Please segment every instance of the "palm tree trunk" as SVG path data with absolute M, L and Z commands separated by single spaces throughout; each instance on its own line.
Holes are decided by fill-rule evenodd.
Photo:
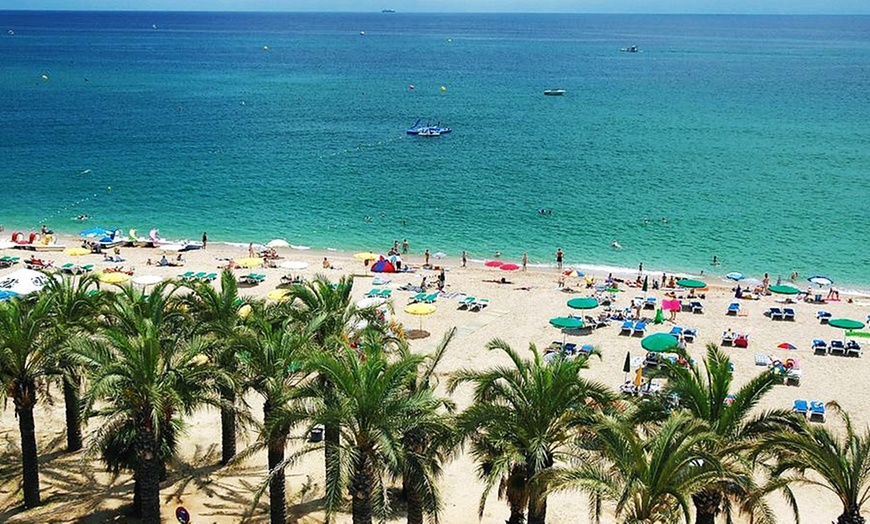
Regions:
M 40 505 L 40 495 L 38 455 L 35 434 L 35 426 L 33 414 L 33 402 L 29 402 L 30 395 L 25 394 L 25 398 L 20 402 L 16 399 L 16 410 L 19 420 L 19 427 L 21 439 L 22 457 L 24 502 L 25 508 L 32 508 Z
M 860 514 L 860 510 L 858 506 L 854 504 L 843 510 L 845 511 L 838 518 L 836 524 L 865 524 L 866 521 L 864 517 Z
M 510 516 L 508 521 L 506 521 L 506 524 L 525 524 L 525 518 L 523 510 L 521 506 L 514 504 L 512 504 L 510 508 Z
M 132 512 L 133 516 L 141 516 L 142 512 L 141 491 L 142 482 L 139 478 L 139 471 L 135 470 L 133 475 L 134 483 L 134 488 Z
M 352 498 L 352 520 L 353 524 L 372 524 L 372 489 L 375 479 L 375 470 L 370 456 L 366 451 L 362 451 L 356 462 L 353 476 L 350 487 L 350 494 Z
M 286 520 L 286 499 L 285 476 L 283 470 L 271 477 L 269 486 L 270 498 L 270 520 L 271 524 L 285 524 Z M 284 440 L 278 440 L 276 441 L 270 441 L 268 448 L 268 465 L 270 473 L 278 465 L 284 460 Z
M 235 394 L 231 389 L 221 390 L 221 396 L 222 402 L 220 410 L 221 414 L 221 427 L 222 451 L 221 464 L 226 465 L 236 454 L 236 433 Z
M 424 518 L 422 507 L 422 503 L 418 492 L 413 486 L 409 485 L 407 481 L 403 480 L 403 492 L 406 499 L 407 507 L 407 524 L 423 524 Z
M 720 492 L 716 490 L 702 490 L 692 496 L 696 511 L 696 524 L 714 524 L 716 516 L 720 511 L 722 496 Z
M 542 497 L 539 501 L 532 497 L 529 502 L 528 520 L 528 524 L 545 524 L 547 509 L 547 501 L 546 497 Z
M 146 436 L 140 440 L 141 447 L 138 454 L 137 479 L 139 486 L 141 518 L 141 524 L 161 524 L 160 509 L 160 475 L 161 469 L 158 456 L 157 443 Z
M 62 381 L 62 386 L 64 399 L 66 424 L 67 442 L 67 452 L 74 452 L 82 449 L 82 435 L 80 411 L 81 407 L 79 397 L 79 387 L 80 379 L 77 377 L 65 377 Z

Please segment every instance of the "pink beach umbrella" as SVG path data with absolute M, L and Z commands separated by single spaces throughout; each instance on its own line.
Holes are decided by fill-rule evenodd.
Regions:
M 486 261 L 484 265 L 488 267 L 497 268 L 498 268 L 504 265 L 503 261 L 497 260 L 488 260 L 490 261 Z
M 499 269 L 506 271 L 515 271 L 519 269 L 520 267 L 519 265 L 512 263 L 506 263 L 499 266 Z

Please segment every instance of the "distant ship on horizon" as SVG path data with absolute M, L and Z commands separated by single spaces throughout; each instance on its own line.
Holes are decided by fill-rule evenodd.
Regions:
M 385 13 L 395 13 L 396 11 L 392 9 L 384 9 L 380 12 Z

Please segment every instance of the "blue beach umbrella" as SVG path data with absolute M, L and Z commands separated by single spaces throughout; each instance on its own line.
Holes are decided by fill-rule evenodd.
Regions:
M 726 275 L 726 278 L 730 280 L 737 281 L 743 280 L 745 277 L 745 275 L 739 272 L 731 272 Z
M 108 235 L 109 231 L 105 228 L 95 227 L 96 228 L 91 228 L 81 232 L 80 236 L 87 238 L 102 238 Z
M 829 278 L 824 276 L 816 275 L 817 276 L 812 276 L 807 279 L 810 283 L 816 284 L 820 286 L 829 286 L 833 284 L 833 281 Z

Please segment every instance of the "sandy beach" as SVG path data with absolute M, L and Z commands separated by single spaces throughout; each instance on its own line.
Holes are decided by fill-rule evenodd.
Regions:
M 568 309 L 566 300 L 591 294 L 582 278 L 568 277 L 564 283 L 576 291 L 571 293 L 559 288 L 560 271 L 554 268 L 531 268 L 527 271 L 501 271 L 472 260 L 463 268 L 457 258 L 431 259 L 432 264 L 445 267 L 446 287 L 432 315 L 417 318 L 402 311 L 413 293 L 398 289 L 407 284 L 418 285 L 424 276 L 433 283 L 439 272 L 431 270 L 379 275 L 390 282 L 375 287 L 373 274 L 349 253 L 277 248 L 278 262 L 297 261 L 309 264 L 306 269 L 258 268 L 254 271 L 267 275 L 263 283 L 242 289 L 248 295 L 263 298 L 288 274 L 311 278 L 320 273 L 334 280 L 346 274 L 355 276 L 354 294 L 359 300 L 373 287 L 391 289 L 394 316 L 408 328 L 428 330 L 430 336 L 411 342 L 414 352 L 430 353 L 448 329 L 457 327 L 456 336 L 438 373 L 442 380 L 459 368 L 482 369 L 505 361 L 504 355 L 485 351 L 485 343 L 498 336 L 522 351 L 532 342 L 542 349 L 564 335 L 548 323 L 549 318 L 577 313 L 599 315 L 602 307 L 586 312 Z M 802 373 L 800 384 L 776 386 L 758 409 L 791 408 L 794 399 L 839 401 L 860 428 L 870 423 L 870 390 L 865 387 L 870 368 L 870 357 L 813 356 L 812 339 L 843 339 L 844 331 L 819 323 L 817 311 L 826 310 L 834 316 L 866 320 L 870 311 L 870 296 L 842 296 L 840 301 L 817 304 L 804 303 L 784 304 L 785 295 L 764 296 L 757 300 L 740 300 L 740 315 L 725 315 L 734 294 L 721 275 L 708 275 L 702 313 L 678 312 L 675 323 L 650 324 L 647 333 L 668 332 L 674 325 L 697 329 L 697 338 L 686 347 L 699 362 L 708 343 L 719 343 L 724 330 L 750 334 L 749 348 L 725 347 L 735 366 L 734 374 L 738 387 L 765 368 L 756 365 L 756 354 L 768 355 L 775 360 L 798 359 Z M 132 479 L 126 474 L 112 480 L 99 462 L 81 454 L 63 453 L 64 418 L 60 392 L 53 388 L 50 402 L 43 397 L 35 412 L 44 506 L 20 514 L 18 431 L 11 401 L 3 407 L 0 434 L 5 449 L 0 464 L 0 521 L 15 523 L 58 522 L 124 522 L 117 509 L 132 501 Z M 241 522 L 249 510 L 254 492 L 266 473 L 264 452 L 231 469 L 218 468 L 220 423 L 217 411 L 204 409 L 191 418 L 180 448 L 180 458 L 162 489 L 164 522 L 174 522 L 174 508 L 181 503 L 191 511 L 195 524 Z M 62 252 L 36 253 L 57 267 L 65 263 L 94 264 L 96 270 L 122 266 L 138 276 L 153 275 L 169 279 L 188 271 L 216 272 L 227 260 L 248 257 L 248 245 L 209 243 L 207 249 L 183 252 L 184 267 L 146 266 L 146 260 L 158 261 L 164 252 L 158 248 L 121 248 L 122 263 L 104 262 L 101 255 L 70 256 Z M 567 334 L 568 342 L 595 345 L 603 356 L 592 360 L 587 376 L 617 389 L 625 380 L 623 365 L 627 351 L 635 361 L 644 357 L 639 337 L 620 335 L 621 322 L 613 321 L 584 335 Z M 442 485 L 445 504 L 442 523 L 474 523 L 483 486 L 476 478 L 474 461 L 464 452 L 446 467 Z M 287 472 L 290 522 L 307 523 L 324 522 L 319 500 L 323 493 L 323 466 L 321 457 L 309 457 Z M 826 491 L 797 488 L 802 523 L 830 522 L 839 512 L 839 501 Z M 554 524 L 583 524 L 590 522 L 585 498 L 575 492 L 550 496 L 548 521 Z M 659 303 L 666 298 L 663 290 L 622 288 L 612 308 L 626 308 L 636 296 L 655 297 Z M 508 509 L 492 494 L 480 522 L 501 523 L 508 517 Z M 763 313 L 773 307 L 792 307 L 797 315 L 794 321 L 773 321 Z M 478 312 L 458 308 L 460 299 L 466 296 L 489 299 L 489 304 Z M 253 511 L 251 522 L 268 522 L 266 498 Z M 771 498 L 782 522 L 793 522 L 783 500 Z M 460 409 L 469 404 L 469 390 L 460 388 L 453 396 Z M 252 393 L 247 399 L 255 415 L 262 416 L 262 400 Z M 0 254 L 27 258 L 32 252 L 5 248 Z M 407 265 L 422 266 L 423 255 L 416 253 L 405 257 Z M 75 238 L 62 238 L 59 242 L 73 248 L 81 242 Z M 0 278 L 23 267 L 21 263 L 0 271 Z M 327 257 L 335 269 L 322 269 L 323 258 Z M 777 347 L 783 342 L 795 345 L 795 351 Z M 249 433 L 241 438 L 240 449 L 253 437 Z M 337 522 L 351 522 L 350 515 L 344 512 Z M 644 316 L 654 318 L 654 309 L 643 309 Z M 405 515 L 398 513 L 390 522 L 402 522 Z M 806 280 L 799 280 L 798 287 L 806 289 Z M 599 284 L 607 275 L 594 275 Z M 252 270 L 236 269 L 237 276 Z M 650 282 L 662 275 L 649 274 Z M 837 424 L 831 416 L 826 424 Z

